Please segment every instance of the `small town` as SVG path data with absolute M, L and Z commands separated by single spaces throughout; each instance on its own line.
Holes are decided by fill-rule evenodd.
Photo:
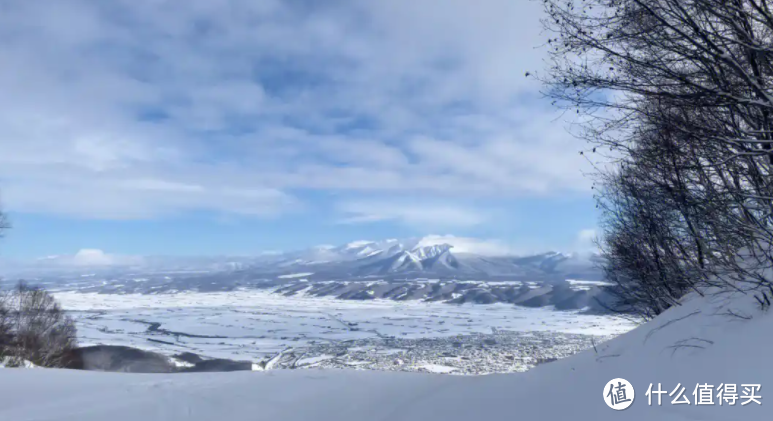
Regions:
M 263 369 L 346 368 L 389 371 L 409 371 L 469 375 L 516 372 L 524 372 L 537 365 L 553 361 L 593 347 L 612 337 L 540 331 L 526 332 L 498 331 L 490 334 L 479 333 L 435 338 L 406 339 L 402 338 L 372 338 L 335 342 L 313 343 L 303 348 L 289 348 L 272 357 L 263 363 Z

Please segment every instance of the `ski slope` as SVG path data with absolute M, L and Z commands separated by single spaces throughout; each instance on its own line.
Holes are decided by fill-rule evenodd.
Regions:
M 0 420 L 72 421 L 199 420 L 338 420 L 342 421 L 385 420 L 592 420 L 760 420 L 771 419 L 773 366 L 770 362 L 773 343 L 773 317 L 757 308 L 752 297 L 740 294 L 704 297 L 692 296 L 651 322 L 587 352 L 536 368 L 526 373 L 470 377 L 347 370 L 250 372 L 203 374 L 135 375 L 36 369 L 5 369 L 0 371 Z M 692 392 L 696 384 L 736 383 L 742 396 L 741 383 L 761 384 L 761 404 L 695 406 Z M 624 411 L 613 411 L 603 402 L 604 386 L 611 379 L 620 377 L 630 381 L 637 391 L 633 405 Z M 667 393 L 661 406 L 648 406 L 646 393 L 649 383 L 659 383 L 669 392 L 680 382 L 693 405 L 672 405 Z

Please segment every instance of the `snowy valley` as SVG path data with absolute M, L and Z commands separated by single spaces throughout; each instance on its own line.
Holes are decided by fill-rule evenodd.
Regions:
M 245 369 L 267 370 L 323 367 L 397 371 L 419 371 L 458 374 L 483 374 L 524 371 L 534 366 L 573 354 L 631 329 L 634 325 L 624 319 L 610 316 L 499 304 L 485 305 L 453 305 L 436 302 L 376 300 L 356 301 L 314 297 L 286 296 L 263 291 L 235 291 L 214 293 L 189 293 L 146 295 L 125 295 L 70 292 L 57 292 L 56 297 L 77 321 L 80 345 L 117 345 L 153 351 L 174 358 L 182 354 L 194 354 L 207 359 L 224 359 L 247 362 Z M 121 371 L 147 371 L 138 365 Z
M 391 371 L 419 371 L 452 374 L 483 374 L 525 371 L 537 365 L 563 358 L 632 329 L 634 324 L 610 314 L 603 305 L 605 282 L 599 281 L 598 256 L 552 252 L 521 256 L 510 255 L 484 242 L 449 236 L 430 236 L 414 239 L 354 242 L 340 246 L 322 246 L 300 251 L 238 258 L 175 259 L 171 258 L 127 258 L 106 266 L 90 252 L 91 264 L 83 256 L 53 256 L 34 267 L 18 267 L 15 276 L 26 275 L 52 292 L 77 323 L 79 341 L 99 363 L 90 368 L 111 371 L 170 372 L 202 360 L 220 360 L 228 367 L 258 370 L 314 368 L 346 368 Z M 123 363 L 103 363 L 106 354 Z M 159 355 L 136 354 L 131 349 L 150 351 Z
M 742 398 L 733 404 L 696 405 L 693 389 L 699 384 L 737 384 L 739 397 L 744 394 L 741 384 L 759 384 L 762 405 L 769 399 L 766 387 L 773 378 L 773 367 L 767 363 L 772 327 L 771 320 L 748 294 L 724 294 L 704 296 L 689 295 L 677 306 L 650 322 L 580 354 L 534 368 L 526 373 L 483 376 L 441 376 L 429 374 L 325 369 L 227 373 L 134 375 L 39 369 L 27 370 L 4 370 L 0 375 L 0 395 L 9 404 L 0 406 L 1 419 L 53 421 L 146 420 L 186 419 L 275 420 L 335 419 L 340 420 L 465 420 L 483 417 L 488 420 L 528 419 L 533 420 L 587 419 L 598 420 L 767 420 L 766 407 Z M 611 379 L 620 377 L 630 381 L 636 392 L 633 405 L 625 411 L 614 411 L 605 405 L 604 386 Z M 680 385 L 691 404 L 674 405 L 674 396 L 663 395 L 661 405 L 645 396 L 650 383 L 670 392 Z

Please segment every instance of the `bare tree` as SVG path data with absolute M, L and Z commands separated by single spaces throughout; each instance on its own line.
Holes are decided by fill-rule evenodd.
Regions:
M 10 348 L 12 340 L 12 324 L 10 310 L 8 304 L 9 292 L 0 290 L 0 359 L 3 359 L 9 356 L 8 352 Z
M 696 208 L 688 205 L 688 199 L 668 160 L 640 148 L 637 165 L 625 165 L 613 172 L 604 174 L 600 182 L 602 189 L 597 197 L 602 213 L 603 240 L 600 245 L 607 258 L 604 269 L 608 279 L 617 285 L 608 291 L 619 300 L 612 305 L 612 310 L 634 314 L 648 320 L 676 303 L 683 294 L 704 282 L 705 270 L 704 248 L 700 235 L 700 218 L 696 218 Z
M 771 289 L 770 269 L 773 265 L 773 52 L 773 14 L 766 0 L 543 0 L 547 14 L 544 24 L 552 36 L 549 41 L 551 64 L 547 75 L 541 76 L 548 86 L 547 93 L 558 104 L 583 114 L 579 132 L 610 165 L 600 171 L 600 206 L 604 209 L 605 247 L 610 262 L 606 272 L 616 283 L 622 304 L 638 307 L 646 318 L 675 303 L 688 290 L 705 291 L 708 286 L 759 292 Z
M 11 322 L 10 311 L 8 307 L 8 299 L 9 295 L 8 291 L 4 291 L 0 284 L 0 360 L 7 356 L 6 353 L 11 341 Z M 0 238 L 3 236 L 5 231 L 10 228 L 10 224 L 5 214 L 0 209 Z
M 74 323 L 61 308 L 52 295 L 43 289 L 36 287 L 32 287 L 23 282 L 19 282 L 15 289 L 5 296 L 5 325 L 7 330 L 4 345 L 6 356 L 12 356 L 17 363 L 26 360 L 38 365 L 48 367 L 64 367 L 68 365 L 72 352 L 77 345 L 76 338 L 76 329 Z
M 0 210 L 0 237 L 4 236 L 4 232 L 10 228 L 11 228 L 11 225 L 8 219 L 6 214 Z
M 20 281 L 12 291 L 0 290 L 0 359 L 10 359 L 11 364 L 21 365 L 25 360 L 40 366 L 51 367 L 66 367 L 73 355 L 73 351 L 77 345 L 75 323 L 64 312 L 51 294 L 41 288 L 30 286 Z M 0 210 L 0 238 L 11 225 L 5 213 Z

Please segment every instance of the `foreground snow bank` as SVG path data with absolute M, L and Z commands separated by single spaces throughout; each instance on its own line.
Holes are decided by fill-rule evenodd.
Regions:
M 520 374 L 467 377 L 360 371 L 293 371 L 158 375 L 136 375 L 48 370 L 4 370 L 0 375 L 0 419 L 19 420 L 125 421 L 144 420 L 337 420 L 342 421 L 381 420 L 568 420 L 761 420 L 773 417 L 767 405 L 773 405 L 773 366 L 770 362 L 773 345 L 773 317 L 756 309 L 754 299 L 740 294 L 705 297 L 694 296 L 652 321 L 597 348 Z M 742 384 L 761 384 L 762 404 L 694 406 L 693 389 L 697 383 L 717 386 L 722 383 L 737 383 L 740 396 Z M 626 411 L 613 411 L 603 401 L 604 385 L 613 378 L 625 378 L 636 388 L 636 400 Z M 663 394 L 663 406 L 648 406 L 645 394 L 650 383 L 659 384 L 669 392 L 681 383 L 692 405 L 671 405 L 672 397 Z

